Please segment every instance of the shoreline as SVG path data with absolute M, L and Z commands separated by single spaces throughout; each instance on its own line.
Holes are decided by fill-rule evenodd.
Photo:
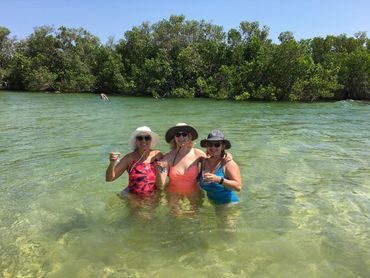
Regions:
M 232 99 L 221 99 L 209 97 L 200 96 L 188 97 L 159 97 L 144 95 L 132 95 L 124 94 L 110 93 L 106 92 L 105 94 L 108 96 L 125 97 L 136 98 L 134 97 L 145 98 L 151 98 L 160 100 L 173 99 L 182 99 L 186 100 L 193 99 L 202 99 L 206 100 L 206 99 L 218 101 L 243 102 L 251 102 L 274 103 L 326 103 L 342 101 L 346 101 L 362 103 L 366 104 L 370 103 L 370 99 L 321 99 L 312 101 L 294 100 L 275 100 L 253 99 L 238 100 Z M 65 95 L 72 94 L 80 94 L 87 95 L 89 94 L 99 96 L 100 92 L 73 92 L 51 91 L 36 91 L 18 90 L 0 89 L 0 92 L 23 93 L 39 93 L 60 95 L 61 94 Z

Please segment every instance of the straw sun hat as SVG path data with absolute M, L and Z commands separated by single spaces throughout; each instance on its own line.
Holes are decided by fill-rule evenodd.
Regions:
M 176 126 L 169 128 L 166 133 L 165 138 L 166 142 L 169 143 L 174 137 L 177 132 L 185 132 L 189 134 L 191 134 L 191 139 L 194 140 L 198 138 L 198 134 L 196 130 L 191 126 L 185 123 L 177 123 Z

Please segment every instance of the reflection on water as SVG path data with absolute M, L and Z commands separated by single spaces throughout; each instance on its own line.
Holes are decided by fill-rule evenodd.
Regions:
M 70 94 L 18 93 L 0 92 L 0 184 L 2 192 L 0 198 L 0 277 L 167 277 L 171 275 L 178 277 L 295 277 L 299 272 L 299 277 L 368 277 L 370 267 L 370 178 L 370 130 L 368 126 L 370 105 L 349 101 L 307 104 L 297 103 L 243 103 L 206 100 L 158 100 L 138 98 L 110 97 L 111 102 L 100 102 L 96 95 Z M 163 137 L 168 127 L 184 121 L 197 127 L 201 139 L 212 129 L 220 128 L 233 145 L 231 150 L 242 170 L 243 188 L 238 206 L 229 208 L 216 208 L 205 198 L 202 206 L 196 214 L 186 213 L 176 216 L 170 214 L 165 194 L 159 195 L 153 203 L 140 200 L 120 198 L 116 195 L 127 185 L 127 174 L 112 183 L 105 183 L 104 178 L 109 151 L 117 146 L 122 154 L 129 152 L 127 142 L 130 134 L 137 126 L 148 125 Z M 163 139 L 157 147 L 165 152 L 169 149 Z M 186 204 L 181 210 L 190 209 Z

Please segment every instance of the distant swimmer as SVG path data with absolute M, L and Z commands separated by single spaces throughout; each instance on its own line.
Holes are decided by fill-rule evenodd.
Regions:
M 109 98 L 103 93 L 100 94 L 100 99 L 103 100 L 109 100 Z

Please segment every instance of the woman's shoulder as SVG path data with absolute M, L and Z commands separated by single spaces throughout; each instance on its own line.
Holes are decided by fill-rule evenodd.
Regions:
M 223 160 L 223 165 L 226 169 L 230 169 L 234 168 L 239 167 L 237 163 L 233 160 L 226 160 L 228 161 Z
M 177 150 L 172 150 L 168 152 L 169 153 L 164 154 L 163 159 L 166 160 L 170 160 L 175 155 L 176 151 Z
M 206 155 L 204 151 L 200 149 L 196 148 L 192 148 L 194 149 L 194 152 L 197 156 L 202 157 L 206 157 Z
M 124 156 L 121 160 L 121 161 L 125 161 L 129 163 L 130 163 L 135 159 L 135 155 L 134 152 L 130 152 L 132 153 L 129 153 L 125 155 Z
M 156 159 L 161 160 L 163 157 L 163 155 L 161 151 L 157 150 L 151 150 L 150 155 L 151 157 L 155 157 Z
M 159 150 L 152 150 L 151 149 L 150 154 L 155 156 L 156 155 L 161 154 L 163 153 Z

